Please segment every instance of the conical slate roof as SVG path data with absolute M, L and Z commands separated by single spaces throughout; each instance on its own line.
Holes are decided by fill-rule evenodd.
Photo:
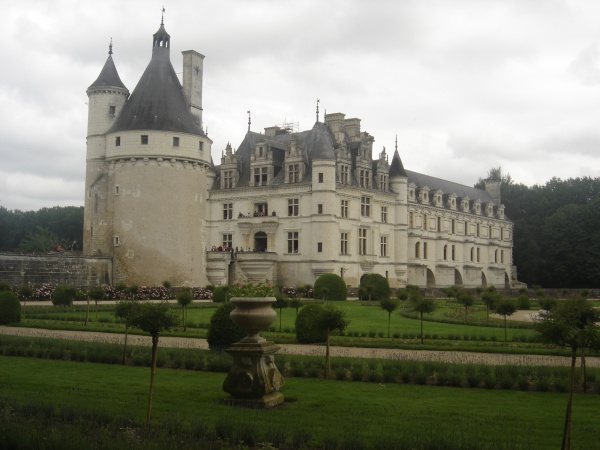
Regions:
M 316 122 L 312 129 L 306 133 L 306 135 L 300 141 L 306 148 L 312 160 L 319 159 L 331 159 L 335 160 L 336 158 L 334 150 L 334 139 L 329 127 L 325 123 Z
M 97 79 L 89 86 L 88 90 L 97 87 L 116 87 L 121 88 L 127 90 L 127 89 L 121 80 L 116 69 L 116 67 L 112 58 L 112 49 Z
M 393 177 L 407 177 L 407 174 L 404 168 L 397 149 L 396 149 L 394 153 L 390 168 L 389 174 L 390 178 Z
M 125 104 L 118 118 L 109 132 L 133 130 L 157 130 L 183 132 L 198 135 L 204 135 L 203 131 L 190 111 L 182 87 L 170 61 L 169 52 L 169 37 L 162 24 L 159 30 L 154 36 L 154 44 L 152 58 L 133 92 Z

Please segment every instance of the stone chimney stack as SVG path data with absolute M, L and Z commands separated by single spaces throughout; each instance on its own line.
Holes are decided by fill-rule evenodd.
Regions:
M 185 96 L 191 112 L 197 120 L 198 125 L 202 128 L 202 90 L 203 68 L 203 63 L 204 55 L 192 50 L 182 51 L 183 59 L 183 88 Z

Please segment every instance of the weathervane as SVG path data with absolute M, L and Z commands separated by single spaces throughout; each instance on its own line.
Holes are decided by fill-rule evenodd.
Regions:
M 395 150 L 397 153 L 398 149 L 398 142 L 397 135 L 396 133 L 395 144 Z
M 112 55 L 113 54 L 112 47 L 112 37 L 110 38 L 109 51 L 109 55 Z
M 162 11 L 161 20 L 161 25 L 164 25 L 164 14 L 166 10 L 165 9 L 164 5 L 163 4 L 161 11 Z
M 249 110 L 247 111 L 248 117 L 248 132 L 250 132 L 251 120 L 251 111 Z
M 318 123 L 319 119 L 319 103 L 320 101 L 317 97 L 316 104 L 316 120 Z

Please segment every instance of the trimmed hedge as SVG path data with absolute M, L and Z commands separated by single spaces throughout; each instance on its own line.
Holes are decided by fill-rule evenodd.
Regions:
M 211 317 L 208 333 L 207 342 L 211 351 L 222 352 L 233 343 L 237 342 L 246 337 L 247 333 L 235 325 L 230 318 L 230 314 L 236 306 L 230 302 L 225 302 L 219 307 Z
M 229 287 L 220 286 L 215 288 L 212 294 L 212 301 L 218 303 L 226 302 L 227 300 L 227 295 L 229 288 Z
M 19 323 L 21 320 L 21 305 L 17 296 L 9 291 L 0 291 L 0 324 L 5 325 L 3 324 Z
M 314 285 L 314 299 L 320 299 L 342 301 L 347 300 L 347 288 L 343 279 L 339 276 L 332 273 L 321 275 L 316 281 Z
M 318 322 L 324 313 L 324 307 L 318 304 L 309 304 L 300 311 L 295 321 L 296 337 L 298 343 L 309 343 L 324 342 L 326 339 L 326 331 L 318 327 Z
M 58 306 L 72 306 L 73 300 L 75 300 L 77 294 L 77 290 L 75 287 L 66 285 L 59 285 L 52 294 L 52 301 L 53 305 Z
M 388 281 L 386 278 L 379 274 L 375 273 L 365 274 L 361 279 L 359 289 L 363 295 L 362 300 L 368 300 L 369 298 L 368 286 L 372 287 L 371 288 L 370 300 L 377 301 L 389 298 L 391 293 Z

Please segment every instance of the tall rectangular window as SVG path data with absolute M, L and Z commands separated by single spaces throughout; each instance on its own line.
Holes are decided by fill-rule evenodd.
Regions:
M 341 217 L 343 218 L 347 218 L 348 216 L 348 209 L 349 201 L 347 200 L 341 200 Z
M 428 245 L 425 241 L 425 243 L 423 243 L 423 259 L 427 259 L 428 255 Z
M 361 216 L 366 217 L 370 217 L 370 213 L 371 201 L 370 197 L 363 197 L 365 196 L 361 197 Z
M 173 137 L 173 147 L 179 147 L 180 139 L 179 137 Z
M 268 214 L 268 204 L 266 203 L 259 203 L 255 204 L 255 216 L 260 217 L 269 215 Z
M 388 178 L 387 175 L 382 175 L 384 174 L 380 175 L 380 190 L 384 192 L 387 191 L 387 182 Z
M 323 183 L 324 181 L 324 174 L 322 173 L 318 173 L 318 181 L 319 183 Z
M 413 228 L 414 226 L 414 214 L 413 212 L 409 212 L 409 225 L 408 223 L 409 228 Z
M 437 231 L 440 232 L 442 231 L 442 224 L 441 217 L 437 217 Z
M 227 203 L 223 204 L 223 219 L 228 220 L 233 218 L 233 203 Z
M 369 231 L 365 228 L 359 228 L 359 254 L 362 255 L 366 255 L 367 253 L 367 231 Z
M 480 249 L 478 246 L 476 250 L 477 258 L 477 262 L 480 262 Z
M 429 217 L 428 215 L 424 215 L 423 218 L 423 229 L 427 231 L 428 229 L 429 221 Z
M 452 245 L 451 250 L 451 255 L 453 262 L 455 259 L 455 245 Z
M 381 207 L 381 222 L 383 223 L 387 223 L 387 207 Z
M 500 250 L 500 262 L 503 263 L 504 263 L 504 250 Z
M 443 250 L 443 259 L 446 260 L 447 260 L 447 252 L 448 246 L 446 245 L 444 245 Z
M 232 234 L 223 234 L 222 237 L 223 235 L 222 245 L 224 249 L 227 249 L 232 248 Z
M 288 216 L 298 216 L 299 214 L 299 199 L 288 199 Z
M 381 236 L 380 239 L 380 256 L 386 257 L 388 256 L 387 251 L 387 236 Z
M 455 226 L 456 222 L 455 219 L 452 219 L 451 230 L 452 234 L 455 234 L 456 230 L 455 232 Z
M 317 252 L 319 252 L 319 253 L 323 251 L 323 247 L 322 242 L 318 242 L 317 245 Z
M 288 232 L 287 235 L 288 249 L 288 253 L 298 253 L 299 245 L 298 232 Z
M 141 135 L 141 144 L 143 145 L 147 145 L 149 143 L 149 139 L 148 135 Z
M 288 182 L 291 183 L 297 183 L 300 181 L 299 178 L 299 164 L 290 164 L 288 167 Z
M 115 139 L 115 146 L 120 146 L 121 144 L 121 140 L 120 136 L 117 136 Z
M 225 171 L 224 174 L 224 188 L 226 189 L 230 189 L 234 187 L 234 172 L 232 171 Z
M 320 214 L 323 214 L 323 204 L 319 204 L 317 205 L 318 207 L 318 212 L 316 213 Z
M 343 232 L 341 233 L 340 246 L 340 254 L 345 255 L 349 254 L 348 253 L 348 234 L 347 232 Z
M 115 116 L 116 111 L 116 107 L 111 105 L 110 107 L 109 105 L 109 115 L 111 116 Z
M 349 166 L 346 165 L 342 165 L 341 168 L 341 183 L 344 184 L 349 184 Z
M 203 151 L 204 149 L 204 142 L 200 141 L 199 142 L 199 151 Z
M 263 167 L 261 168 L 255 168 L 254 171 L 254 185 L 257 186 L 266 186 L 268 182 L 268 169 L 267 167 Z

